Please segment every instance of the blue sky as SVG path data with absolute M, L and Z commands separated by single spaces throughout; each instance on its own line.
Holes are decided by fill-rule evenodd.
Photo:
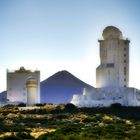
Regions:
M 140 0 L 0 0 L 0 80 L 1 78 L 0 91 L 7 89 L 6 88 L 6 70 L 7 68 L 11 70 L 18 69 L 21 65 L 28 69 L 37 69 L 41 71 L 41 80 L 44 80 L 56 72 L 62 70 L 67 70 L 82 80 L 94 86 L 95 86 L 95 70 L 99 63 L 99 48 L 98 39 L 102 37 L 102 32 L 105 27 L 109 25 L 113 25 L 119 28 L 122 32 L 124 36 L 129 38 L 131 42 L 130 45 L 130 86 L 136 87 L 140 89 L 140 80 L 139 76 L 140 64 Z

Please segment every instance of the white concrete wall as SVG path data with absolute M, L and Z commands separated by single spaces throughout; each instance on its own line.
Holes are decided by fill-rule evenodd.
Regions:
M 84 95 L 74 95 L 72 100 L 71 103 L 72 103 L 79 107 L 95 107 L 99 106 L 100 107 L 105 106 L 109 106 L 114 103 L 119 103 L 124 106 L 140 106 L 140 90 L 138 90 L 134 88 L 129 88 L 125 87 L 127 88 L 99 88 L 95 89 L 92 91 Z

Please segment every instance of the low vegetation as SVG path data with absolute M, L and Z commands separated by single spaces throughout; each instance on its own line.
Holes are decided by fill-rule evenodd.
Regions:
M 38 104 L 36 108 L 27 110 L 22 108 L 25 105 L 21 104 L 17 106 L 10 105 L 0 108 L 0 140 L 25 140 L 23 139 L 30 140 L 95 140 L 99 139 L 104 140 L 109 140 L 109 139 L 113 140 L 117 139 L 128 140 L 139 140 L 140 136 L 140 107 L 123 107 L 119 105 L 113 105 L 108 108 L 77 108 L 72 104 L 68 104 L 64 105 L 62 104 L 58 105 L 48 104 L 47 105 L 43 104 Z

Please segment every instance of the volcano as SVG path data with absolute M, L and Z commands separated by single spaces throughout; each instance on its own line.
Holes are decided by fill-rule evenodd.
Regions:
M 90 89 L 93 88 L 93 87 L 86 83 L 82 81 L 67 71 L 60 71 L 51 76 L 47 79 L 43 81 L 42 81 L 40 86 L 41 90 L 40 95 L 41 103 L 57 103 L 55 104 L 62 103 L 69 103 L 71 100 L 73 95 L 76 94 L 82 94 L 84 88 Z

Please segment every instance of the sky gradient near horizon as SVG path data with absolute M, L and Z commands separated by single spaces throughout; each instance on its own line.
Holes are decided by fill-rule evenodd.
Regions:
M 122 31 L 124 38 L 129 38 L 131 42 L 130 45 L 130 86 L 135 87 L 140 89 L 140 80 L 139 76 L 140 66 L 140 0 L 0 0 L 0 82 L 0 91 L 6 90 L 6 70 L 7 68 L 11 70 L 19 69 L 20 65 L 28 69 L 37 69 L 41 71 L 41 81 L 47 78 L 58 71 L 66 70 L 82 80 L 95 87 L 95 68 L 100 64 L 99 55 L 99 48 L 98 39 L 102 37 L 102 32 L 105 27 L 111 25 L 118 27 Z

